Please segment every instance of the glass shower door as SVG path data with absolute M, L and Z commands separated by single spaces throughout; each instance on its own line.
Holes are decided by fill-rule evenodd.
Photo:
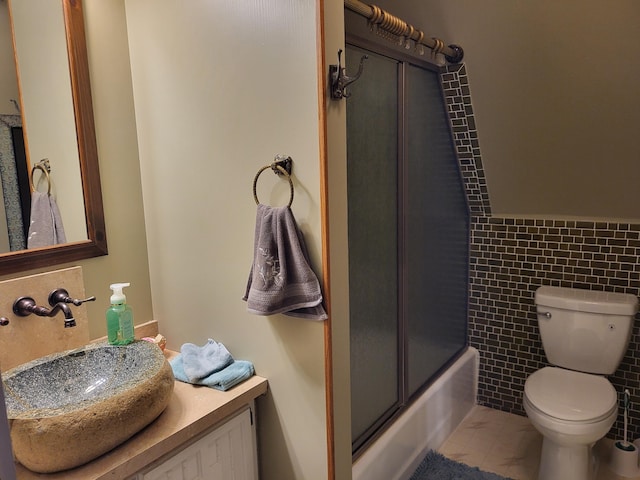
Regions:
M 354 451 L 360 451 L 396 415 L 411 402 L 466 345 L 467 325 L 469 215 L 439 78 L 439 72 L 420 66 L 403 56 L 395 58 L 350 45 L 346 49 L 347 72 L 354 71 L 362 55 L 368 54 L 363 75 L 349 87 L 351 95 L 347 100 L 347 163 L 351 374 L 352 442 Z
M 367 54 L 366 68 L 367 74 L 349 88 L 353 95 L 348 100 L 347 126 L 349 245 L 349 262 L 351 353 L 352 440 L 362 439 L 396 409 L 399 400 L 398 381 L 398 325 L 397 321 L 398 301 L 397 227 L 398 223 L 397 194 L 398 183 L 397 168 L 397 116 L 398 106 L 397 89 L 398 61 L 353 47 L 346 47 L 346 62 L 356 66 L 362 55 Z
M 404 264 L 405 316 L 407 336 L 407 371 L 408 397 L 414 395 L 457 353 L 466 345 L 467 327 L 468 241 L 468 210 L 441 90 L 439 73 L 406 63 L 405 68 L 406 103 L 405 112 L 406 163 L 405 184 Z

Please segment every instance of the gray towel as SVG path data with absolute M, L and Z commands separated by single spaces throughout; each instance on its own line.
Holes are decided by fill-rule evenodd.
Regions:
M 322 293 L 317 277 L 309 265 L 309 258 L 303 238 L 289 207 L 272 207 L 259 204 L 257 208 L 254 251 L 254 259 L 251 269 L 244 299 L 248 303 L 248 312 L 259 315 L 271 315 L 280 313 L 291 316 L 314 320 L 325 320 L 327 315 L 322 305 Z
M 190 382 L 193 382 L 206 377 L 225 368 L 235 360 L 224 345 L 209 338 L 207 343 L 201 347 L 191 343 L 186 343 L 182 345 L 181 350 L 184 366 L 184 371 Z
M 33 191 L 31 199 L 31 213 L 27 244 L 28 248 L 42 247 L 54 245 L 67 242 L 59 210 L 54 198 L 50 194 L 37 191 Z

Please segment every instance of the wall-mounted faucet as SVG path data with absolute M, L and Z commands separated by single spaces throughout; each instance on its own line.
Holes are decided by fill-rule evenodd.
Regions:
M 67 328 L 76 326 L 76 322 L 71 309 L 66 303 L 71 303 L 78 306 L 87 301 L 94 301 L 96 297 L 91 297 L 82 300 L 78 299 L 72 299 L 64 288 L 54 290 L 50 294 L 48 300 L 52 308 L 50 309 L 46 307 L 37 305 L 35 300 L 31 297 L 26 296 L 17 298 L 13 305 L 13 311 L 16 315 L 24 317 L 33 314 L 46 317 L 53 317 L 61 310 L 64 315 L 64 327 Z
M 52 309 L 42 306 L 38 306 L 33 298 L 25 296 L 26 297 L 20 297 L 13 303 L 13 311 L 16 315 L 24 317 L 32 314 L 45 317 L 53 317 L 61 310 L 63 311 L 65 320 L 64 327 L 67 328 L 76 326 L 76 322 L 70 307 L 64 303 L 57 303 Z

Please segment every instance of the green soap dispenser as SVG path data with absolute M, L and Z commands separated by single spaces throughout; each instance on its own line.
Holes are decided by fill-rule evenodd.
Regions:
M 108 342 L 113 345 L 125 345 L 134 342 L 134 333 L 133 312 L 131 307 L 126 304 L 126 297 L 123 292 L 123 288 L 130 286 L 130 283 L 116 283 L 109 286 L 113 292 L 110 298 L 111 306 L 106 310 L 106 315 Z

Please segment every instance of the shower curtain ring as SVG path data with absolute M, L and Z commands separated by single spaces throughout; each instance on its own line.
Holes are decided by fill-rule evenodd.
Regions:
M 410 49 L 411 47 L 411 43 L 412 37 L 415 31 L 414 27 L 412 25 L 408 24 L 407 25 L 407 26 L 409 30 L 408 34 L 406 36 L 405 49 Z
M 424 47 L 422 42 L 424 38 L 425 33 L 421 30 L 419 30 L 418 34 L 418 38 L 416 41 L 415 45 L 415 49 L 420 55 L 424 55 Z

